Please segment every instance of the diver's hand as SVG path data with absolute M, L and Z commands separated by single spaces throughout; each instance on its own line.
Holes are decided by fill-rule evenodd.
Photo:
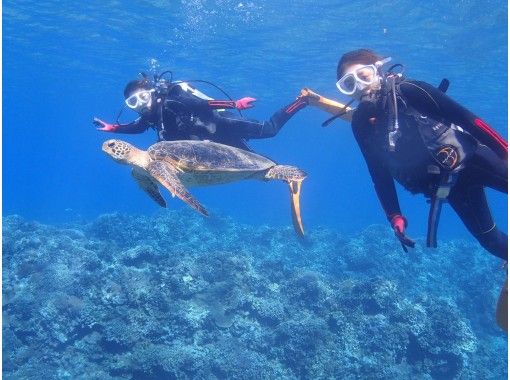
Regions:
M 314 105 L 318 104 L 318 103 L 320 99 L 320 95 L 316 93 L 310 89 L 305 87 L 301 89 L 300 94 L 298 97 L 306 101 L 308 103 L 306 104 Z
M 240 99 L 235 102 L 236 109 L 241 110 L 242 110 L 254 107 L 254 106 L 255 105 L 251 104 L 257 100 L 254 98 L 249 97 L 245 97 Z
M 95 128 L 98 130 L 108 132 L 115 132 L 119 126 L 105 122 L 95 117 L 94 116 L 93 123 L 94 125 L 101 128 Z
M 397 238 L 398 238 L 401 243 L 402 247 L 405 252 L 409 252 L 408 251 L 407 247 L 414 248 L 415 246 L 415 241 L 411 239 L 405 235 L 405 229 L 407 226 L 407 222 L 406 218 L 399 214 L 395 214 L 391 219 L 390 222 L 393 229 Z

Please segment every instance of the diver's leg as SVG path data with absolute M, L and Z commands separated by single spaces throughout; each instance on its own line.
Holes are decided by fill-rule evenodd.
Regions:
M 498 229 L 492 217 L 487 201 L 483 186 L 467 183 L 461 175 L 457 183 L 452 190 L 448 198 L 450 204 L 468 229 L 484 248 L 492 254 L 504 260 L 507 260 L 508 252 L 508 238 L 506 234 Z
M 468 179 L 474 183 L 477 183 L 487 187 L 490 187 L 501 192 L 508 193 L 508 161 L 501 158 L 493 151 L 485 145 L 480 144 L 477 148 L 474 155 L 470 161 L 466 173 L 469 178 Z

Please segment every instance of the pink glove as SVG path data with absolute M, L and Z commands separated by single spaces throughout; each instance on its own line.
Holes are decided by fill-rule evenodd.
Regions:
M 98 130 L 108 132 L 114 132 L 117 130 L 118 126 L 119 125 L 110 124 L 103 121 L 99 119 L 94 117 L 93 122 L 93 124 L 101 128 L 95 128 Z
M 390 222 L 393 229 L 396 233 L 404 234 L 405 232 L 405 228 L 407 223 L 405 218 L 401 215 L 397 214 L 392 217 Z
M 251 104 L 251 103 L 257 100 L 254 98 L 249 97 L 245 97 L 240 99 L 235 102 L 236 108 L 236 109 L 241 110 L 251 108 L 255 105 Z
M 394 231 L 396 236 L 401 243 L 402 247 L 405 252 L 408 252 L 407 247 L 415 248 L 415 241 L 409 238 L 405 233 L 405 229 L 407 226 L 407 222 L 406 218 L 399 214 L 395 214 L 390 218 L 390 223 Z

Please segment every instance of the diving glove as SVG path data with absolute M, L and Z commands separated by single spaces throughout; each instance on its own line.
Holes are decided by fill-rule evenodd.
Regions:
M 390 223 L 394 231 L 395 235 L 401 243 L 402 247 L 405 252 L 409 252 L 408 251 L 407 247 L 414 248 L 415 246 L 415 241 L 409 238 L 405 233 L 405 229 L 407 226 L 407 219 L 403 216 L 399 214 L 395 214 L 390 218 Z
M 257 100 L 254 98 L 249 97 L 245 97 L 235 101 L 235 105 L 236 109 L 241 110 L 243 110 L 254 107 L 254 106 L 255 105 L 251 104 Z
M 117 130 L 118 126 L 118 125 L 108 123 L 101 120 L 95 117 L 94 116 L 93 123 L 94 125 L 101 128 L 95 128 L 98 130 L 108 132 L 114 132 Z
M 319 103 L 321 96 L 310 89 L 305 87 L 300 90 L 300 95 L 297 97 L 305 100 L 308 104 L 312 105 L 315 105 Z

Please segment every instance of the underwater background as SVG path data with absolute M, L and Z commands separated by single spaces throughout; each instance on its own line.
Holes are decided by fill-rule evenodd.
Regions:
M 3 2 L 3 374 L 5 379 L 162 379 L 209 378 L 484 379 L 498 379 L 507 377 L 507 338 L 494 323 L 494 307 L 506 273 L 499 260 L 481 249 L 449 207 L 444 207 L 439 230 L 439 249 L 424 248 L 428 205 L 423 197 L 398 189 L 402 210 L 409 221 L 408 234 L 418 240 L 417 248 L 405 255 L 387 225 L 367 170 L 347 122 L 337 121 L 324 129 L 319 124 L 330 116 L 310 107 L 298 112 L 275 138 L 249 142 L 252 149 L 281 163 L 296 165 L 309 173 L 302 190 L 302 212 L 307 238 L 299 242 L 291 228 L 287 186 L 281 183 L 246 182 L 191 190 L 212 216 L 206 220 L 164 191 L 170 209 L 161 211 L 135 184 L 128 168 L 117 165 L 99 149 L 104 140 L 116 136 L 145 149 L 157 139 L 153 130 L 140 135 L 112 135 L 95 131 L 93 116 L 113 122 L 123 105 L 123 87 L 140 72 L 173 71 L 174 79 L 212 81 L 234 98 L 257 97 L 256 107 L 242 112 L 247 117 L 264 120 L 296 97 L 303 86 L 343 102 L 347 100 L 335 88 L 337 59 L 347 51 L 366 46 L 405 65 L 407 77 L 437 84 L 445 77 L 451 81 L 449 95 L 485 120 L 504 137 L 508 136 L 507 93 L 507 3 L 498 1 L 319 1 L 99 1 L 77 2 L 7 0 Z M 487 190 L 494 218 L 502 230 L 507 230 L 507 196 Z M 214 98 L 225 98 L 215 87 L 197 84 L 198 88 Z M 136 115 L 124 109 L 120 120 L 131 121 Z

